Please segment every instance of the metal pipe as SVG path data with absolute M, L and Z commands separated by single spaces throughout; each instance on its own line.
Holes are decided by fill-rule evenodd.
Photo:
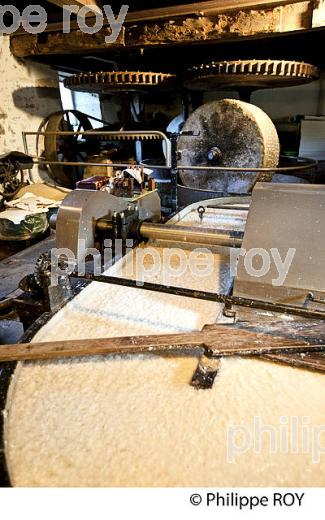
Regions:
M 310 159 L 306 159 L 300 158 L 304 160 L 301 161 L 302 164 L 298 166 L 280 166 L 272 168 L 268 167 L 269 168 L 240 167 L 200 166 L 184 166 L 179 164 L 177 165 L 178 171 L 183 170 L 189 171 L 191 170 L 196 171 L 200 171 L 205 170 L 213 172 L 213 171 L 236 172 L 250 172 L 255 173 L 272 172 L 277 173 L 282 172 L 286 172 L 307 171 L 314 168 L 318 165 L 318 161 Z M 154 168 L 152 165 L 148 165 L 148 167 Z
M 243 238 L 243 233 L 241 232 L 202 228 L 202 229 L 185 226 L 172 226 L 149 223 L 146 222 L 141 224 L 139 231 L 142 238 L 157 240 L 163 240 L 177 242 L 181 242 L 211 246 L 232 247 L 241 247 Z
M 158 140 L 168 140 L 168 138 L 163 132 L 155 130 L 151 131 L 119 131 L 88 130 L 84 131 L 48 131 L 40 132 L 25 131 L 22 133 L 26 136 L 76 136 L 74 135 L 80 136 L 84 135 L 88 137 L 95 136 L 106 136 L 116 138 L 116 140 L 123 139 L 123 137 L 131 137 L 135 140 L 140 140 L 147 137 L 149 140 L 153 135 Z
M 317 166 L 317 160 L 309 163 L 305 163 L 299 166 L 293 166 L 270 168 L 254 168 L 224 167 L 192 166 L 178 166 L 178 170 L 190 170 L 199 171 L 204 170 L 229 173 L 230 172 L 236 172 L 243 173 L 247 172 L 256 173 L 270 172 L 277 173 L 286 173 L 294 175 L 297 172 L 303 171 L 307 172 Z M 76 161 L 72 162 L 64 161 L 49 161 L 42 158 L 43 157 L 32 156 L 35 164 L 68 166 L 103 166 L 103 163 L 99 163 Z M 143 167 L 143 165 L 138 163 L 123 163 L 125 164 L 112 163 L 112 167 L 124 168 L 133 167 Z M 150 169 L 161 170 L 170 170 L 170 166 L 166 165 L 150 165 L 152 164 L 146 166 Z
M 68 162 L 56 161 L 52 161 L 44 160 L 40 158 L 34 158 L 34 164 L 52 165 L 52 166 L 56 165 L 63 166 L 84 166 L 101 167 L 106 166 L 123 169 L 135 167 L 142 168 L 138 164 L 130 163 L 104 163 L 88 162 L 74 161 Z M 167 169 L 169 167 L 164 167 Z

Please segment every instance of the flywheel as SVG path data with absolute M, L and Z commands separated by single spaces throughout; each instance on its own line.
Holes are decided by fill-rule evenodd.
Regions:
M 203 168 L 211 166 L 243 168 L 276 168 L 279 162 L 280 150 L 279 140 L 275 126 L 267 114 L 256 106 L 235 99 L 226 99 L 219 101 L 214 101 L 203 105 L 193 112 L 185 123 L 178 141 L 178 163 L 181 180 L 186 187 L 226 193 L 249 193 L 258 180 L 270 180 L 258 174 L 248 170 L 244 172 L 210 170 Z M 198 170 L 192 170 L 190 166 L 203 167 Z

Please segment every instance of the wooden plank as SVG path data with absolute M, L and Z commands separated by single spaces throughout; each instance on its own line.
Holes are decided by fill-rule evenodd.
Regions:
M 314 353 L 292 354 L 280 354 L 282 355 L 269 354 L 261 357 L 266 360 L 282 364 L 286 364 L 298 368 L 302 368 L 320 372 L 325 372 L 325 354 L 316 352 Z
M 310 320 L 298 318 L 291 316 L 280 316 L 274 313 L 259 311 L 242 307 L 235 307 L 237 320 L 236 327 L 257 332 L 295 338 L 313 339 L 318 337 L 321 341 L 325 334 L 324 325 L 321 320 Z M 278 354 L 268 354 L 264 356 L 260 356 L 260 359 L 288 365 L 292 367 L 307 369 L 319 372 L 325 372 L 325 352 L 315 352 L 313 353 L 304 353 L 290 354 L 286 353 Z
M 99 6 L 96 0 L 47 0 L 49 4 L 50 3 L 63 8 L 67 6 L 76 6 L 80 8 L 85 7 L 96 7 L 98 8 Z
M 292 321 L 281 321 L 277 318 L 272 322 L 264 322 L 259 321 L 255 322 L 238 322 L 237 327 L 246 327 L 246 330 L 252 330 L 256 332 L 279 335 L 283 335 L 286 337 L 304 337 L 305 340 L 324 337 L 324 324 L 320 321 L 316 321 L 312 322 L 308 320 L 293 319 Z M 325 353 L 321 352 L 305 352 L 303 353 L 292 353 L 270 354 L 261 357 L 266 360 L 282 364 L 286 364 L 294 367 L 307 369 L 325 373 Z
M 201 16 L 206 16 L 212 14 L 226 13 L 230 11 L 240 10 L 269 8 L 272 7 L 281 6 L 289 4 L 298 3 L 305 0 L 220 0 L 217 2 L 214 0 L 198 2 L 189 4 L 170 6 L 163 8 L 150 9 L 141 11 L 130 12 L 126 18 L 126 23 L 132 23 L 183 17 L 192 15 Z
M 71 31 L 68 35 L 62 33 L 62 24 L 49 24 L 47 30 L 50 34 L 45 38 L 19 31 L 11 36 L 11 48 L 14 55 L 20 58 L 36 56 L 76 53 L 94 52 L 112 49 L 121 46 L 125 49 L 152 47 L 164 45 L 182 45 L 196 43 L 215 43 L 219 41 L 229 41 L 241 38 L 255 37 L 270 34 L 278 34 L 311 29 L 314 4 L 310 0 L 298 1 L 293 0 L 272 7 L 268 1 L 261 6 L 250 10 L 241 10 L 239 1 L 236 10 L 224 12 L 218 4 L 218 12 L 212 13 L 201 12 L 197 15 L 179 18 L 175 17 L 153 21 L 137 20 L 133 18 L 133 13 L 130 13 L 116 43 L 106 43 L 105 38 L 109 32 L 107 26 L 94 35 L 87 35 L 78 30 L 78 25 L 72 20 Z
M 206 16 L 214 14 L 226 13 L 230 11 L 248 9 L 257 9 L 275 7 L 290 4 L 300 3 L 306 0 L 221 0 L 217 2 L 213 0 L 198 2 L 144 10 L 139 10 L 129 11 L 126 17 L 125 24 L 130 24 L 147 22 L 151 21 L 166 20 L 174 18 L 197 16 Z M 51 3 L 62 6 L 62 4 L 71 5 L 86 4 L 87 0 L 77 0 L 73 1 L 69 0 L 47 0 Z M 56 32 L 62 30 L 62 23 L 49 23 L 46 32 Z M 78 25 L 76 21 L 71 21 L 71 29 L 78 29 Z M 104 26 L 109 25 L 106 19 Z M 89 18 L 89 24 L 91 24 L 91 18 Z
M 293 338 L 245 330 L 234 325 L 230 326 L 213 325 L 204 327 L 201 332 L 160 335 L 138 336 L 81 340 L 75 340 L 27 344 L 5 345 L 0 347 L 0 361 L 39 360 L 102 355 L 117 355 L 153 353 L 190 353 L 194 351 L 211 353 L 216 357 L 233 356 L 245 356 L 288 353 L 311 352 L 319 352 L 325 350 L 325 335 L 305 338 L 301 337 Z

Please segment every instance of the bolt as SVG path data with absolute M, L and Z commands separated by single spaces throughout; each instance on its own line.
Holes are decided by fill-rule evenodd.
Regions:
M 214 147 L 212 147 L 208 153 L 208 160 L 211 162 L 216 163 L 220 163 L 222 159 L 222 153 L 220 149 L 216 146 Z
M 204 216 L 206 210 L 205 207 L 201 206 L 199 206 L 197 212 L 198 210 L 199 217 L 201 221 L 203 220 L 203 216 Z

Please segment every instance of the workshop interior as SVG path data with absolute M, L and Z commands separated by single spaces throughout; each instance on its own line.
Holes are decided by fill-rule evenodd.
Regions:
M 0 487 L 149 487 L 321 487 L 325 485 L 325 410 L 323 398 L 325 387 L 325 63 L 325 0 L 152 1 L 132 0 L 127 8 L 119 1 L 112 0 L 108 11 L 103 0 L 39 1 L 48 21 L 41 33 L 29 32 L 26 24 L 0 38 Z M 16 10 L 1 15 L 8 28 L 14 23 Z M 27 16 L 29 3 L 13 2 L 14 7 Z

